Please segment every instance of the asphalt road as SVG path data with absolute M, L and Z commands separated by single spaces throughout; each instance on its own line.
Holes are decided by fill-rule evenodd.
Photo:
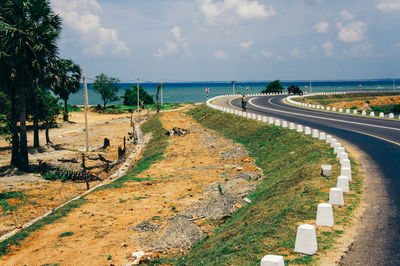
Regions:
M 257 96 L 248 98 L 247 111 L 258 114 L 270 116 L 291 122 L 298 123 L 311 128 L 323 131 L 353 145 L 365 155 L 361 163 L 372 181 L 367 191 L 367 199 L 370 205 L 370 209 L 366 211 L 361 222 L 365 227 L 358 232 L 355 242 L 341 261 L 341 265 L 400 265 L 400 121 L 367 117 L 356 116 L 342 113 L 337 113 L 313 110 L 295 106 L 284 103 L 284 99 L 288 95 L 278 95 L 274 96 Z M 230 108 L 235 107 L 241 109 L 241 98 L 235 98 L 228 101 L 223 98 L 219 98 L 218 103 Z

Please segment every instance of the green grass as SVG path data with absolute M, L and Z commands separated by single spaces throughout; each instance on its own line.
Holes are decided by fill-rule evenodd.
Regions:
M 57 236 L 60 238 L 64 237 L 71 236 L 75 233 L 71 232 L 63 232 L 65 233 L 61 233 L 61 234 Z
M 69 112 L 82 112 L 84 111 L 84 107 L 77 106 L 75 105 L 68 105 L 70 104 L 67 105 L 68 111 Z
M 391 113 L 400 113 L 400 104 L 393 104 L 389 105 L 381 105 L 371 106 L 372 111 L 378 112 Z
M 7 191 L 9 192 L 4 192 L 0 193 L 0 206 L 2 209 L 3 213 L 10 212 L 12 212 L 16 210 L 18 206 L 18 204 L 16 205 L 10 205 L 7 199 L 11 199 L 15 198 L 17 199 L 24 200 L 24 199 L 29 196 L 25 195 L 22 191 Z
M 123 177 L 116 180 L 104 186 L 98 188 L 97 190 L 103 190 L 122 187 L 125 182 L 129 182 L 154 181 L 151 177 L 140 178 L 136 177 L 137 175 L 145 170 L 149 169 L 152 164 L 159 161 L 164 158 L 163 156 L 165 152 L 168 145 L 168 136 L 165 135 L 166 129 L 163 128 L 161 123 L 159 119 L 162 114 L 158 114 L 151 117 L 148 121 L 144 123 L 142 129 L 145 134 L 152 132 L 152 137 L 147 146 L 141 157 L 137 162 L 136 166 L 133 170 Z
M 57 210 L 48 216 L 37 222 L 27 228 L 20 231 L 13 236 L 1 242 L 0 243 L 0 257 L 8 253 L 11 246 L 20 246 L 21 242 L 26 238 L 32 233 L 40 229 L 46 225 L 51 224 L 59 220 L 64 217 L 70 212 L 75 209 L 80 207 L 83 204 L 87 202 L 87 200 L 83 198 L 74 201 Z
M 318 260 L 318 256 L 306 256 L 298 255 L 293 252 L 297 227 L 298 225 L 315 219 L 317 206 L 321 202 L 327 202 L 329 197 L 329 188 L 336 186 L 336 178 L 325 178 L 320 175 L 320 165 L 328 163 L 334 165 L 334 176 L 339 176 L 339 167 L 338 162 L 328 145 L 324 143 L 286 129 L 266 125 L 259 122 L 224 113 L 208 108 L 203 105 L 192 110 L 190 114 L 205 127 L 215 130 L 220 134 L 237 142 L 242 143 L 255 159 L 258 166 L 263 169 L 266 177 L 250 196 L 252 203 L 240 209 L 219 228 L 215 230 L 214 235 L 207 237 L 186 255 L 180 258 L 174 257 L 153 261 L 154 264 L 172 261 L 175 265 L 258 265 L 262 257 L 267 254 L 279 254 L 284 256 L 287 263 L 309 264 Z M 335 221 L 343 225 L 348 225 L 351 212 L 360 201 L 360 193 L 345 195 L 346 206 L 351 208 L 335 208 Z M 319 248 L 319 254 L 323 253 L 343 233 L 339 231 L 333 231 L 329 234 L 322 234 L 318 232 Z M 353 162 L 354 178 L 351 184 L 352 191 L 361 191 L 362 184 L 358 172 L 358 166 Z

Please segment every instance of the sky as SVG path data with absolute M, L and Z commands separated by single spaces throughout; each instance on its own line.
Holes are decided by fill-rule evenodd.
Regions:
M 400 0 L 215 0 L 51 0 L 53 11 L 61 16 L 63 23 L 63 30 L 59 41 L 60 57 L 73 60 L 77 64 L 84 65 L 90 82 L 97 75 L 104 73 L 118 78 L 123 82 L 133 82 L 138 78 L 143 81 L 183 82 L 188 81 L 224 81 L 237 80 L 241 81 L 288 80 L 319 80 L 400 78 Z

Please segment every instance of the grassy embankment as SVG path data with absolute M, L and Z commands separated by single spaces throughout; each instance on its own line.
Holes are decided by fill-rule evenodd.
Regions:
M 371 101 L 383 96 L 400 96 L 400 92 L 379 92 L 377 93 L 350 93 L 335 95 L 318 95 L 314 96 L 306 97 L 293 98 L 293 100 L 304 103 L 308 103 L 324 105 L 324 106 L 340 102 L 353 102 L 357 101 L 364 102 L 369 105 Z M 389 113 L 391 112 L 396 113 L 400 113 L 400 104 L 390 104 L 386 105 L 371 105 L 370 107 L 372 111 L 379 112 Z M 352 107 L 352 109 L 356 109 L 356 107 Z
M 168 144 L 168 137 L 164 135 L 165 131 L 159 119 L 161 114 L 152 117 L 146 122 L 144 123 L 142 128 L 145 134 L 152 132 L 153 134 L 141 157 L 138 161 L 135 168 L 125 176 L 117 180 L 115 180 L 111 183 L 100 188 L 103 189 L 117 188 L 123 186 L 123 182 L 142 181 L 146 180 L 134 177 L 139 173 L 149 168 L 154 163 L 162 158 Z M 22 241 L 34 232 L 49 224 L 51 224 L 64 217 L 70 212 L 86 203 L 88 201 L 83 197 L 66 205 L 39 221 L 35 223 L 27 228 L 20 231 L 18 233 L 4 241 L 0 242 L 0 257 L 10 252 L 15 247 L 21 245 Z M 9 206 L 2 202 L 11 197 L 23 198 L 22 193 L 14 193 L 15 195 L 2 193 L 0 196 L 0 200 L 4 211 L 4 206 Z
M 284 256 L 286 263 L 295 264 L 308 264 L 315 261 L 330 248 L 343 233 L 346 225 L 350 223 L 353 211 L 360 201 L 362 186 L 362 181 L 358 170 L 358 166 L 351 157 L 354 174 L 351 184 L 351 192 L 345 195 L 346 206 L 341 208 L 334 207 L 335 225 L 332 229 L 328 228 L 317 230 L 319 253 L 314 256 L 308 256 L 298 255 L 293 252 L 297 227 L 301 223 L 315 223 L 317 205 L 321 202 L 327 202 L 329 197 L 329 188 L 336 187 L 336 178 L 339 174 L 339 164 L 331 148 L 327 144 L 287 129 L 267 125 L 263 123 L 220 112 L 200 105 L 189 113 L 204 126 L 214 130 L 220 134 L 244 145 L 256 160 L 257 165 L 263 169 L 266 177 L 250 196 L 252 203 L 240 209 L 211 236 L 207 237 L 182 258 L 171 258 L 153 263 L 170 261 L 178 265 L 259 265 L 260 259 L 267 254 L 278 254 Z M 334 176 L 327 178 L 320 175 L 320 164 L 332 164 L 334 168 Z

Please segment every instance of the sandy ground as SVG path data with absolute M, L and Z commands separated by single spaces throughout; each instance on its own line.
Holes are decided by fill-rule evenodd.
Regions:
M 32 174 L 22 173 L 14 169 L 8 167 L 11 155 L 11 151 L 8 143 L 0 139 L 0 166 L 2 170 L 0 172 L 0 192 L 20 191 L 29 196 L 22 199 L 14 199 L 8 200 L 9 204 L 18 205 L 17 209 L 14 212 L 0 213 L 0 234 L 6 233 L 43 214 L 86 190 L 86 184 L 82 183 L 63 182 L 59 181 L 55 182 L 50 182 L 43 179 L 40 174 Z M 70 122 L 64 122 L 60 123 L 60 128 L 50 129 L 50 137 L 53 143 L 58 149 L 50 147 L 42 146 L 42 152 L 35 151 L 32 147 L 30 150 L 29 158 L 31 164 L 37 165 L 39 160 L 52 164 L 64 169 L 76 169 L 81 164 L 61 163 L 56 160 L 62 158 L 71 159 L 76 158 L 81 163 L 81 151 L 85 150 L 84 121 L 84 112 L 78 113 L 71 113 Z M 90 112 L 88 116 L 90 148 L 93 150 L 101 146 L 105 137 L 110 138 L 111 146 L 105 150 L 86 153 L 92 157 L 96 157 L 100 153 L 106 158 L 113 161 L 117 159 L 118 155 L 118 146 L 123 147 L 123 138 L 128 136 L 128 132 L 132 131 L 130 124 L 130 116 L 126 114 L 120 115 L 107 115 Z M 102 169 L 92 170 L 92 173 L 103 180 L 107 175 Z M 45 142 L 44 130 L 40 134 L 40 142 L 43 146 Z M 28 132 L 28 144 L 32 144 L 33 132 Z M 99 161 L 87 161 L 87 165 L 99 164 Z M 100 182 L 99 181 L 90 183 L 92 187 Z M 128 142 L 128 149 L 134 146 Z
M 171 216 L 182 214 L 200 202 L 204 201 L 206 196 L 205 192 L 219 183 L 223 184 L 233 179 L 236 173 L 248 171 L 259 172 L 252 160 L 243 152 L 241 156 L 234 156 L 241 147 L 237 144 L 216 135 L 211 131 L 205 129 L 182 112 L 165 113 L 161 120 L 165 128 L 179 127 L 189 129 L 190 133 L 184 137 L 174 136 L 170 137 L 167 151 L 164 159 L 139 175 L 139 177 L 151 177 L 153 181 L 139 182 L 129 182 L 122 188 L 95 192 L 87 196 L 90 202 L 75 210 L 59 221 L 44 228 L 34 233 L 24 241 L 21 246 L 14 247 L 12 253 L 0 259 L 0 265 L 41 265 L 47 263 L 58 263 L 62 265 L 123 265 L 132 261 L 129 256 L 133 252 L 143 250 L 149 252 L 153 252 L 153 256 L 159 256 L 143 240 L 143 235 L 130 229 L 142 221 L 148 221 L 162 228 Z M 200 219 L 196 221 L 206 233 L 212 229 L 204 220 Z M 180 248 L 167 251 L 171 253 L 181 253 L 186 251 Z M 96 122 L 100 124 L 105 121 L 107 117 L 99 116 Z M 79 129 L 71 125 L 72 137 Z M 60 237 L 64 232 L 71 232 L 70 236 Z M 108 134 L 104 132 L 98 136 L 99 140 Z M 242 187 L 254 182 L 241 180 L 246 183 Z M 235 208 L 241 208 L 241 204 L 235 204 Z M 123 115 L 115 118 L 122 117 L 121 121 L 126 121 Z M 83 147 L 79 142 L 76 148 Z M 202 218 L 194 216 L 191 218 Z

